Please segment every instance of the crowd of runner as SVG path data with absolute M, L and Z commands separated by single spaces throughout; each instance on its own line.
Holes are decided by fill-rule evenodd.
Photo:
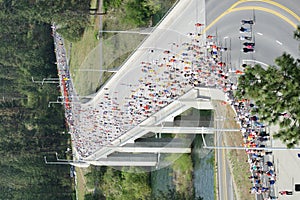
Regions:
M 237 120 L 239 121 L 241 128 L 241 132 L 243 136 L 244 140 L 243 147 L 250 148 L 245 150 L 248 155 L 248 161 L 250 168 L 251 176 L 249 176 L 249 179 L 253 185 L 253 186 L 249 191 L 254 194 L 261 194 L 266 199 L 272 199 L 273 197 L 271 193 L 274 189 L 273 185 L 275 184 L 276 179 L 276 175 L 272 159 L 272 151 L 268 151 L 259 148 L 265 148 L 270 142 L 270 136 L 265 127 L 263 123 L 260 122 L 258 116 L 251 114 L 253 110 L 257 109 L 254 104 L 247 100 L 243 100 L 239 101 L 233 101 L 233 107 L 235 108 L 237 115 Z M 255 149 L 251 149 L 252 148 L 257 148 Z
M 75 103 L 78 101 L 74 88 L 70 79 L 69 67 L 67 65 L 65 51 L 63 44 L 63 40 L 55 31 L 55 25 L 53 31 L 57 61 L 58 74 L 62 83 L 61 88 L 64 92 L 64 96 L 67 122 L 69 126 L 73 144 L 81 157 L 87 157 L 101 147 L 108 146 L 115 140 L 132 128 L 139 124 L 144 120 L 182 95 L 189 89 L 195 87 L 214 87 L 223 90 L 229 102 L 235 110 L 237 115 L 236 119 L 240 123 L 241 129 L 244 139 L 244 147 L 250 147 L 246 151 L 248 155 L 251 174 L 249 178 L 253 185 L 249 192 L 256 194 L 262 194 L 266 198 L 272 198 L 270 195 L 270 189 L 276 180 L 276 175 L 272 160 L 266 160 L 266 155 L 271 155 L 273 152 L 262 150 L 253 150 L 251 147 L 265 147 L 270 137 L 266 130 L 264 124 L 260 122 L 258 116 L 252 115 L 252 110 L 256 109 L 255 105 L 248 100 L 240 100 L 234 99 L 233 91 L 237 89 L 236 81 L 232 80 L 230 75 L 232 73 L 222 60 L 227 48 L 217 44 L 214 39 L 214 36 L 208 35 L 205 44 L 201 42 L 201 34 L 197 33 L 189 33 L 190 41 L 181 44 L 173 43 L 172 50 L 167 50 L 161 51 L 162 57 L 153 61 L 146 60 L 141 62 L 139 67 L 141 71 L 141 75 L 137 83 L 123 83 L 123 85 L 128 87 L 130 92 L 126 98 L 119 99 L 118 91 L 111 92 L 109 88 L 104 88 L 106 92 L 100 102 L 85 106 Z M 242 71 L 236 70 L 235 74 L 243 74 Z M 157 49 L 150 49 L 149 54 L 153 53 Z
M 173 44 L 173 48 L 179 48 L 173 51 L 167 50 L 161 52 L 163 58 L 151 61 L 147 60 L 141 62 L 139 68 L 142 71 L 137 84 L 124 83 L 130 92 L 124 99 L 120 99 L 118 91 L 111 92 L 109 88 L 103 88 L 107 91 L 99 103 L 83 106 L 78 110 L 80 117 L 78 125 L 74 126 L 73 133 L 77 151 L 84 157 L 90 155 L 102 146 L 107 146 L 126 132 L 146 119 L 151 115 L 167 105 L 183 94 L 189 89 L 193 87 L 207 86 L 220 88 L 225 91 L 235 89 L 234 85 L 228 78 L 228 74 L 225 69 L 225 63 L 218 61 L 216 52 L 221 52 L 224 48 L 217 46 L 210 40 L 204 47 L 198 39 L 196 34 L 190 34 L 190 42 L 182 44 Z M 207 52 L 213 56 L 204 57 Z M 148 52 L 153 53 L 157 49 L 153 49 Z M 179 54 L 174 52 L 182 52 Z

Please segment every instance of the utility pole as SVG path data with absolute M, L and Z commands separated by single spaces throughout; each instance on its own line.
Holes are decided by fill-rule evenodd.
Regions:
M 48 107 L 52 106 L 50 105 L 53 104 L 81 104 L 81 102 L 73 102 L 59 101 L 49 101 L 48 103 Z
M 79 71 L 94 72 L 110 72 L 115 73 L 119 71 L 117 70 L 115 70 L 111 69 L 113 70 L 105 69 L 76 69 L 73 71 Z
M 45 83 L 59 83 L 59 78 L 43 78 L 42 81 L 37 81 L 33 79 L 35 78 L 31 77 L 33 83 L 43 84 L 42 85 Z

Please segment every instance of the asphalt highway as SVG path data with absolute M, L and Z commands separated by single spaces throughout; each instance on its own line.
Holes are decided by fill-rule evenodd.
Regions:
M 239 68 L 243 62 L 251 63 L 256 63 L 264 65 L 274 64 L 274 59 L 279 56 L 284 52 L 290 53 L 293 57 L 299 57 L 298 49 L 298 45 L 293 38 L 293 32 L 295 29 L 295 25 L 299 24 L 299 18 L 295 17 L 293 9 L 299 10 L 299 5 L 294 1 L 284 1 L 289 8 L 268 3 L 268 1 L 245 1 L 231 8 L 236 1 L 223 1 L 219 3 L 221 1 L 215 1 L 207 1 L 207 17 L 208 25 L 212 24 L 207 31 L 207 34 L 217 34 L 219 41 L 225 43 L 225 40 L 231 41 L 231 57 L 232 67 Z M 255 43 L 255 53 L 248 53 L 246 54 L 240 51 L 243 41 L 238 38 L 243 35 L 252 36 Z M 255 19 L 255 25 L 252 26 L 252 33 L 248 34 L 243 34 L 239 32 L 241 25 L 240 21 L 243 19 Z M 226 12 L 220 19 L 215 21 L 214 19 Z M 245 27 L 251 27 L 248 25 L 242 25 Z M 212 9 L 211 13 L 208 11 Z M 219 5 L 214 7 L 215 4 Z
M 226 155 L 225 149 L 218 149 L 216 151 L 217 173 L 217 182 L 218 186 L 216 186 L 218 189 L 218 199 L 231 200 L 233 200 L 235 196 L 234 191 L 234 185 L 232 179 L 232 175 L 230 171 L 228 162 L 229 162 Z M 214 103 L 215 111 L 215 127 L 222 129 L 224 125 L 224 121 L 226 118 L 225 119 L 224 114 L 222 111 L 223 109 L 219 106 L 222 106 L 218 103 Z M 216 146 L 224 146 L 223 140 L 223 136 L 224 132 L 220 131 L 217 131 L 215 136 L 215 140 Z
M 293 39 L 293 32 L 300 23 L 300 17 L 299 19 L 300 9 L 299 2 L 291 0 L 283 1 L 254 1 L 240 1 L 228 0 L 226 1 L 206 0 L 206 21 L 207 25 L 206 32 L 208 34 L 216 35 L 220 43 L 226 44 L 231 47 L 230 60 L 232 69 L 239 69 L 242 63 L 252 64 L 257 63 L 266 66 L 275 64 L 273 60 L 284 52 L 291 54 L 295 58 L 299 58 L 299 43 Z M 278 167 L 284 169 L 285 173 L 280 172 L 278 179 L 278 183 L 273 194 L 278 194 L 278 190 L 293 190 L 291 187 L 293 183 L 300 180 L 297 174 L 291 172 L 296 168 L 298 159 L 294 151 L 289 152 L 279 151 L 275 151 L 274 154 Z M 252 42 L 255 42 L 255 53 L 244 53 L 240 51 L 243 41 L 238 39 L 242 34 L 253 38 Z M 243 34 L 239 32 L 241 25 L 240 21 L 243 19 L 255 19 L 255 25 L 251 26 L 252 32 L 248 34 Z M 291 163 L 290 168 L 281 161 L 284 157 L 289 158 Z M 223 180 L 227 172 L 222 172 L 223 175 L 219 175 L 220 179 L 218 183 L 224 187 Z M 294 196 L 284 196 L 278 198 L 280 199 L 299 199 L 294 192 Z M 278 146 L 284 146 L 280 141 L 273 141 Z M 222 152 L 220 149 L 217 154 L 222 158 Z M 232 182 L 228 179 L 226 184 L 229 186 Z M 258 195 L 256 199 L 262 199 L 262 195 Z M 251 25 L 243 25 L 243 27 L 249 28 Z M 228 195 L 224 198 L 232 199 Z M 219 163 L 223 163 L 220 158 Z M 222 165 L 218 170 L 222 170 Z M 224 195 L 228 191 L 223 191 Z M 219 198 L 222 199 L 222 193 Z

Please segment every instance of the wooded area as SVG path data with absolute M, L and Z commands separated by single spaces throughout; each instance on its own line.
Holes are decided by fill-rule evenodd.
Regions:
M 56 62 L 54 51 L 53 40 L 51 33 L 51 23 L 56 22 L 60 27 L 60 33 L 71 41 L 79 40 L 84 31 L 84 27 L 88 24 L 89 0 L 83 1 L 77 0 L 29 1 L 1 0 L 0 5 L 0 34 L 1 42 L 0 51 L 1 55 L 0 60 L 0 118 L 1 122 L 0 131 L 0 151 L 1 155 L 0 166 L 0 189 L 1 199 L 75 199 L 75 193 L 68 165 L 46 165 L 44 161 L 44 155 L 50 159 L 54 152 L 58 152 L 63 156 L 69 144 L 69 135 L 64 133 L 66 129 L 64 119 L 64 111 L 62 106 L 55 105 L 48 109 L 48 101 L 55 100 L 60 94 L 57 84 L 41 85 L 32 82 L 31 76 L 36 80 L 41 80 L 49 77 L 53 78 L 57 77 Z

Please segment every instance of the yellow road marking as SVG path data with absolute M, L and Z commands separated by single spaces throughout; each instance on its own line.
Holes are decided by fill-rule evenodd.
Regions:
M 207 26 L 205 28 L 202 32 L 202 34 L 206 32 L 208 30 L 216 23 L 222 18 L 226 15 L 230 13 L 235 11 L 246 10 L 252 10 L 254 9 L 264 11 L 275 15 L 281 18 L 291 25 L 296 29 L 297 27 L 298 26 L 285 16 L 271 9 L 266 8 L 257 6 L 247 6 L 236 8 L 235 7 L 242 3 L 249 2 L 253 2 L 257 1 L 266 3 L 274 5 L 284 10 L 293 16 L 299 21 L 300 21 L 300 17 L 292 11 L 286 7 L 276 2 L 269 0 L 240 0 L 232 5 L 230 8 L 225 11 L 220 15 L 213 21 Z
M 264 11 L 275 15 L 282 19 L 288 23 L 296 29 L 297 28 L 297 24 L 296 24 L 289 19 L 285 16 L 271 9 L 257 6 L 247 6 L 243 7 L 240 7 L 232 9 L 231 12 L 246 10 L 254 10 L 252 9 L 257 10 Z
M 212 22 L 207 26 L 205 28 L 202 32 L 202 34 L 206 32 L 208 30 L 216 23 L 222 18 L 226 15 L 230 13 L 231 8 L 230 8 L 224 12 L 220 15 Z
M 299 21 L 300 21 L 300 17 L 298 15 L 288 8 L 276 2 L 269 0 L 242 0 L 238 1 L 238 2 L 234 4 L 233 3 L 234 7 L 232 5 L 231 9 L 242 3 L 249 2 L 262 2 L 266 3 L 271 4 L 280 8 L 284 10 L 290 14 L 294 17 Z
M 230 10 L 234 8 L 238 5 L 242 3 L 244 3 L 240 1 L 242 0 L 236 2 L 228 9 L 226 10 Z M 225 10 L 225 12 L 226 12 L 226 11 Z
M 226 200 L 229 198 L 227 198 L 228 196 L 227 191 L 227 187 L 225 186 L 227 186 L 226 182 L 227 178 L 226 166 L 226 162 L 225 149 L 222 149 L 222 153 L 223 159 L 222 157 L 223 165 L 223 170 L 222 168 L 223 174 L 223 191 L 225 194 L 224 196 Z M 224 191 L 225 189 L 225 193 Z

